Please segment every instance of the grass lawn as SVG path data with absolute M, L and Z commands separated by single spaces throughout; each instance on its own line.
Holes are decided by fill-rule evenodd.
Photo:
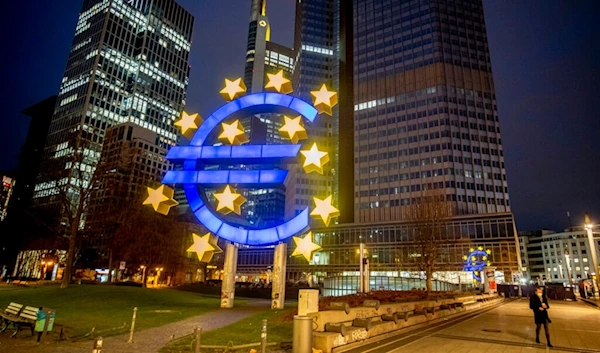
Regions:
M 15 287 L 0 291 L 0 308 L 4 309 L 11 302 L 15 302 L 36 307 L 43 306 L 56 310 L 56 318 L 54 331 L 59 332 L 61 327 L 65 328 L 66 335 L 72 339 L 81 338 L 95 327 L 97 333 L 103 336 L 108 336 L 124 333 L 129 330 L 134 306 L 138 308 L 136 323 L 136 331 L 166 324 L 204 313 L 218 308 L 220 300 L 214 297 L 207 297 L 192 293 L 168 289 L 154 289 L 106 285 L 74 285 L 62 290 L 57 286 L 31 287 L 27 288 Z
M 289 313 L 296 309 L 288 308 L 276 311 L 274 310 L 266 310 L 227 326 L 201 334 L 201 345 L 235 346 L 260 342 L 262 323 L 262 319 L 267 319 L 267 342 L 292 342 L 292 335 L 293 321 L 289 320 Z M 193 337 L 190 335 L 181 338 L 167 345 L 160 350 L 161 353 L 183 352 L 192 351 L 192 345 Z M 202 352 L 211 352 L 214 350 L 204 350 L 203 348 Z M 245 349 L 244 352 L 250 351 Z

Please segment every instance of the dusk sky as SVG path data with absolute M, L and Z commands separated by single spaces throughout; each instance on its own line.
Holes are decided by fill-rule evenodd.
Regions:
M 484 0 L 484 4 L 498 104 L 511 203 L 519 230 L 546 228 L 560 231 L 569 225 L 565 212 L 570 211 L 574 225 L 583 223 L 583 212 L 588 211 L 595 223 L 600 223 L 600 96 L 593 82 L 600 82 L 598 5 L 596 1 Z M 0 170 L 11 170 L 17 167 L 18 155 L 29 125 L 29 118 L 20 113 L 23 109 L 57 92 L 62 78 L 82 0 L 22 0 L 5 2 L 0 17 L 0 43 L 3 54 L 1 70 L 3 85 L 0 137 Z M 178 0 L 196 18 L 191 57 L 192 69 L 186 110 L 206 116 L 223 102 L 219 94 L 224 78 L 242 77 L 248 26 L 249 0 Z M 270 0 L 267 11 L 272 25 L 272 41 L 292 46 L 295 0 Z

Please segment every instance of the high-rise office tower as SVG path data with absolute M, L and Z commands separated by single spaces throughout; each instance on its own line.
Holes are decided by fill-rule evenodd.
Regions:
M 40 175 L 34 194 L 34 205 L 53 207 L 57 187 L 66 183 L 72 185 L 83 179 L 89 179 L 99 159 L 106 129 L 113 125 L 129 122 L 157 133 L 156 147 L 165 149 L 177 141 L 178 129 L 172 124 L 184 108 L 189 75 L 188 62 L 194 18 L 173 0 L 84 0 L 48 135 L 43 158 L 52 165 L 52 175 Z M 74 171 L 73 155 L 82 156 L 81 166 Z
M 314 206 L 313 196 L 323 198 L 332 194 L 335 205 L 341 210 L 340 222 L 351 222 L 353 218 L 353 174 L 352 106 L 352 51 L 351 33 L 347 30 L 352 28 L 351 7 L 345 1 L 331 0 L 297 1 L 296 8 L 294 47 L 296 54 L 296 62 L 293 75 L 294 94 L 307 101 L 311 102 L 313 98 L 309 92 L 319 90 L 324 83 L 330 89 L 338 93 L 339 104 L 335 106 L 331 116 L 322 113 L 310 126 L 306 126 L 310 141 L 317 142 L 320 147 L 329 153 L 330 161 L 325 167 L 323 175 L 315 174 L 304 174 L 300 165 L 289 174 L 288 197 L 288 212 L 298 213 L 305 208 Z M 343 142 L 340 138 L 340 131 L 348 137 Z
M 244 78 L 248 93 L 265 91 L 265 85 L 268 81 L 268 74 L 275 74 L 282 70 L 285 77 L 290 78 L 294 64 L 294 53 L 292 49 L 270 41 L 270 27 L 267 15 L 267 0 L 251 0 L 250 16 Z M 284 221 L 286 192 L 284 186 L 266 189 L 250 190 L 243 192 L 248 201 L 242 208 L 242 216 L 253 226 L 272 226 L 280 224 Z M 289 143 L 281 137 L 279 130 L 283 124 L 283 115 L 270 113 L 251 116 L 240 119 L 251 144 L 272 144 Z M 256 165 L 247 168 L 281 168 L 284 166 L 274 165 Z
M 288 263 L 288 277 L 300 278 L 303 273 L 311 273 L 324 284 L 325 294 L 343 294 L 357 291 L 359 255 L 354 253 L 361 242 L 366 245 L 371 268 L 371 287 L 390 289 L 420 287 L 419 249 L 412 234 L 414 227 L 406 213 L 410 205 L 425 197 L 442 194 L 453 207 L 455 214 L 447 223 L 447 239 L 439 246 L 441 254 L 435 276 L 452 288 L 465 265 L 463 258 L 474 248 L 490 249 L 488 260 L 496 267 L 498 282 L 517 280 L 521 269 L 514 220 L 510 210 L 497 109 L 481 0 L 439 0 L 417 1 L 383 0 L 297 0 L 295 45 L 297 60 L 294 69 L 294 92 L 309 102 L 311 90 L 315 90 L 324 82 L 339 93 L 339 104 L 331 117 L 320 115 L 316 125 L 310 125 L 309 136 L 320 136 L 325 144 L 330 143 L 331 173 L 323 176 L 290 172 L 288 190 L 295 195 L 286 199 L 298 210 L 311 204 L 313 195 L 331 191 L 341 211 L 340 223 L 324 227 L 314 224 L 312 231 L 323 250 L 316 253 L 309 264 L 304 259 L 291 258 Z
M 86 220 L 86 246 L 104 249 L 107 236 L 116 222 L 123 222 L 122 216 L 132 203 L 139 206 L 143 200 L 147 196 L 146 187 L 156 187 L 170 166 L 165 157 L 167 150 L 156 143 L 161 138 L 158 133 L 129 122 L 107 128 L 99 162 L 97 166 L 100 176 L 95 180 L 96 186 L 90 196 L 88 212 Z
M 417 201 L 430 190 L 437 189 L 451 202 L 457 215 L 507 213 L 510 209 L 499 123 L 482 2 L 478 0 L 446 1 L 380 1 L 354 0 L 354 77 L 355 165 L 357 172 L 355 179 L 355 222 L 373 222 L 405 219 L 406 206 Z
M 250 19 L 247 45 L 246 60 L 244 76 L 244 82 L 247 88 L 248 93 L 255 92 L 261 92 L 264 86 L 262 83 L 265 75 L 264 66 L 266 55 L 266 44 L 270 39 L 270 26 L 266 12 L 266 0 L 251 0 Z
M 9 206 L 14 213 L 28 212 L 30 208 L 39 168 L 46 138 L 56 103 L 57 96 L 53 95 L 23 110 L 22 113 L 31 118 L 25 142 L 21 150 L 18 167 L 16 171 L 16 178 L 20 182 L 15 185 L 11 202 Z

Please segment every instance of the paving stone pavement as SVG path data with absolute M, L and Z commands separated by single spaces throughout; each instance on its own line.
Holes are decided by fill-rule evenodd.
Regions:
M 127 344 L 129 334 L 104 338 L 102 353 L 155 353 L 170 341 L 172 335 L 178 338 L 192 333 L 196 327 L 201 327 L 204 332 L 222 327 L 238 321 L 262 310 L 267 310 L 270 306 L 270 301 L 249 299 L 249 302 L 244 305 L 230 309 L 220 309 L 201 315 L 162 326 L 141 331 L 134 334 L 134 344 Z M 93 341 L 89 341 L 73 343 L 67 342 L 43 342 L 37 345 L 34 340 L 20 339 L 10 339 L 8 333 L 0 334 L 0 353 L 88 353 L 92 352 Z
M 580 302 L 551 301 L 549 313 L 552 322 L 549 326 L 551 339 L 554 348 L 550 349 L 546 345 L 543 329 L 540 335 L 541 344 L 535 344 L 535 326 L 533 322 L 533 316 L 526 299 L 521 299 L 504 305 L 478 316 L 421 338 L 413 342 L 391 350 L 385 350 L 389 352 L 452 353 L 530 353 L 553 352 L 571 352 L 600 353 L 600 310 Z

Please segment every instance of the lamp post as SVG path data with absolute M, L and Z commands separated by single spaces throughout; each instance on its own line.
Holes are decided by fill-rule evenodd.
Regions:
M 140 267 L 142 270 L 142 287 L 143 287 L 147 286 L 145 284 L 145 279 L 146 267 L 145 265 L 141 265 Z
M 365 256 L 368 252 L 366 248 L 364 243 L 360 243 L 359 250 L 358 249 L 359 255 L 359 259 L 360 263 L 359 270 L 359 293 L 368 293 L 370 289 L 370 280 L 369 275 L 370 273 L 368 260 Z
M 45 275 L 47 268 L 46 262 L 42 260 L 41 264 L 43 265 L 43 269 L 40 275 L 40 280 L 44 280 L 45 276 Z
M 588 213 L 586 212 L 584 216 L 585 230 L 586 228 L 589 243 L 592 260 L 593 269 L 595 273 L 595 280 L 592 281 L 595 288 L 595 293 L 598 293 L 599 286 L 598 283 L 598 278 L 600 275 L 597 255 L 596 244 L 593 235 L 593 230 L 592 232 L 593 225 L 590 218 Z
M 568 247 L 568 244 L 565 244 L 564 248 L 564 252 L 566 263 L 566 268 L 568 279 L 568 283 L 570 287 L 572 284 L 572 279 L 570 263 L 570 259 Z
M 163 268 L 156 268 L 157 276 L 156 274 L 155 284 L 156 288 L 158 286 L 160 274 L 163 270 Z

